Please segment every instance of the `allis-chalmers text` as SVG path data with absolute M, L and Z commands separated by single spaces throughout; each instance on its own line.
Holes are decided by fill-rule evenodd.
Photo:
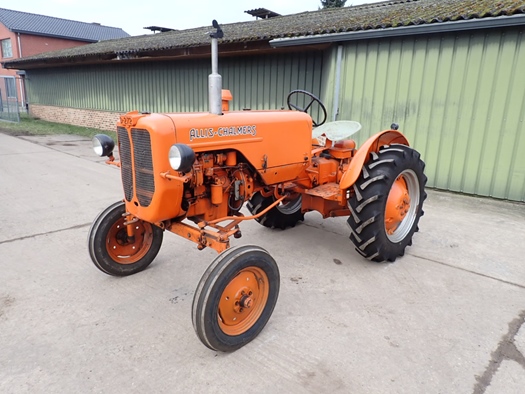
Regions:
M 194 139 L 211 138 L 218 136 L 219 137 L 240 136 L 245 135 L 256 136 L 256 128 L 255 124 L 250 126 L 221 127 L 216 129 L 212 128 L 203 128 L 199 129 L 195 128 L 190 129 L 189 133 L 190 141 L 193 141 Z

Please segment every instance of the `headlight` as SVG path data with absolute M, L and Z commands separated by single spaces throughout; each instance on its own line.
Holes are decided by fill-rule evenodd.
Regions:
M 97 155 L 101 157 L 106 156 L 111 156 L 113 152 L 115 146 L 115 142 L 108 136 L 104 134 L 98 134 L 93 137 L 92 141 L 94 150 Z
M 169 158 L 170 166 L 175 170 L 185 173 L 191 170 L 193 163 L 195 159 L 195 154 L 193 150 L 188 146 L 184 144 L 174 144 L 170 149 L 169 154 Z

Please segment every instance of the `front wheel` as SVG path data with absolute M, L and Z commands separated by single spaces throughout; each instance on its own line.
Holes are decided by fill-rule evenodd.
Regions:
M 154 260 L 160 249 L 163 238 L 163 230 L 153 224 L 140 220 L 130 225 L 134 226 L 134 238 L 128 237 L 125 222 L 125 202 L 118 202 L 111 205 L 99 214 L 92 224 L 88 234 L 88 249 L 91 258 L 96 267 L 106 274 L 117 276 L 125 276 L 134 274 L 143 270 Z
M 427 179 L 424 173 L 425 165 L 417 151 L 405 145 L 383 146 L 378 152 L 371 152 L 372 157 L 365 165 L 359 178 L 353 186 L 353 192 L 348 202 L 351 213 L 348 223 L 352 231 L 350 238 L 355 245 L 358 252 L 365 257 L 375 262 L 394 261 L 398 257 L 403 255 L 406 247 L 412 244 L 412 236 L 418 229 L 418 222 L 423 213 L 423 202 L 427 196 L 424 190 Z
M 278 297 L 280 282 L 279 270 L 275 261 L 265 250 L 257 246 L 246 245 L 228 249 L 220 254 L 211 264 L 201 279 L 195 293 L 192 306 L 192 319 L 194 328 L 198 337 L 204 345 L 213 350 L 228 352 L 233 351 L 247 344 L 257 336 L 267 323 L 274 309 Z

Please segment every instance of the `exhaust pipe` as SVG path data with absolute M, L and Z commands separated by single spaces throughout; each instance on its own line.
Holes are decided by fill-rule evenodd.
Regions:
M 222 78 L 218 71 L 218 39 L 223 38 L 223 32 L 216 20 L 213 20 L 212 24 L 216 31 L 210 33 L 211 41 L 211 50 L 212 72 L 209 76 L 209 111 L 211 114 L 222 115 Z

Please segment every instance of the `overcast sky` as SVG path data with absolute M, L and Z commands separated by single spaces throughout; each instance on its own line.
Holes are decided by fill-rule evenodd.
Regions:
M 0 7 L 21 11 L 68 19 L 85 22 L 97 22 L 107 26 L 119 27 L 131 35 L 151 34 L 150 30 L 143 30 L 147 26 L 158 26 L 179 29 L 184 29 L 211 25 L 212 19 L 217 19 L 219 23 L 229 23 L 253 20 L 252 16 L 248 15 L 244 11 L 259 8 L 265 8 L 283 15 L 317 10 L 322 3 L 318 0 L 188 0 L 184 1 L 180 0 L 125 0 L 24 0 L 24 1 L 4 3 Z M 381 0 L 347 0 L 346 6 L 378 2 Z

